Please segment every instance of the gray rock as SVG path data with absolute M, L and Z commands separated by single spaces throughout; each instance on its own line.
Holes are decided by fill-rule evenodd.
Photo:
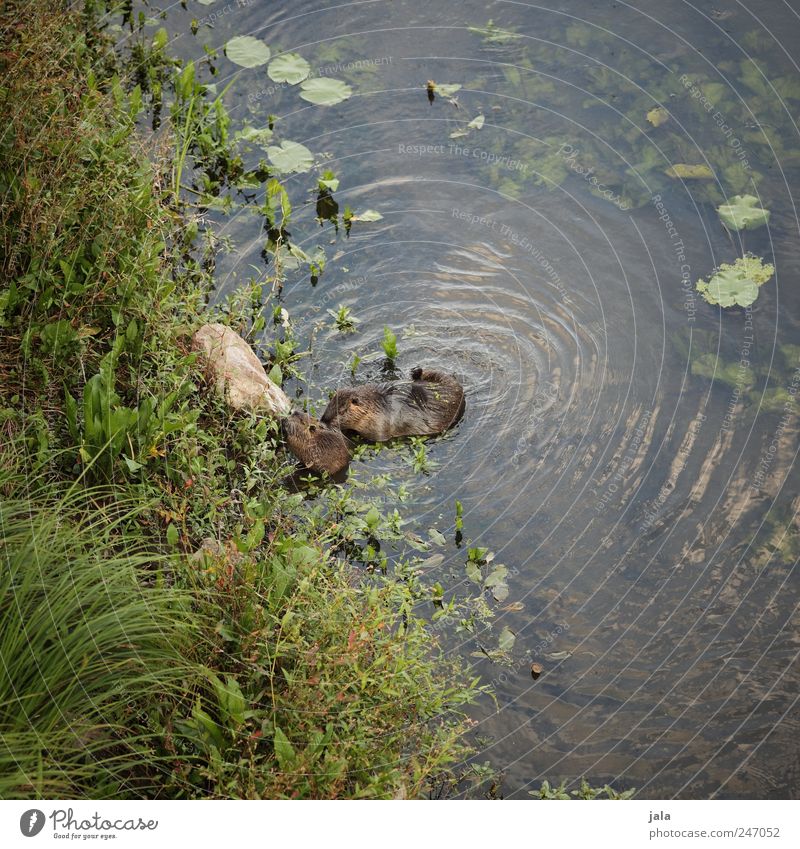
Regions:
M 193 347 L 203 354 L 209 377 L 213 382 L 216 390 L 233 409 L 255 412 L 261 412 L 278 417 L 286 416 L 290 410 L 290 401 L 282 389 L 270 381 L 261 362 L 244 339 L 231 329 L 219 323 L 213 323 L 202 326 L 193 336 Z

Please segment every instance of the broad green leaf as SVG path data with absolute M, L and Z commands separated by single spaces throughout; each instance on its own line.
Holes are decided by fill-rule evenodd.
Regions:
M 301 82 L 307 78 L 310 72 L 310 65 L 299 53 L 288 53 L 277 57 L 270 62 L 267 73 L 271 80 L 281 83 L 284 82 L 294 85 Z
M 337 191 L 340 183 L 339 179 L 335 176 L 334 172 L 327 170 L 323 174 L 318 180 L 318 186 L 320 190 L 327 190 L 331 192 Z
M 268 146 L 267 151 L 268 157 L 275 168 L 284 173 L 308 172 L 313 164 L 313 156 L 309 149 L 302 144 L 290 141 L 284 141 L 278 146 Z
M 275 754 L 280 768 L 283 772 L 289 769 L 294 765 L 296 755 L 293 747 L 288 739 L 282 730 L 276 726 L 274 736 L 274 746 Z
M 437 545 L 446 545 L 446 538 L 438 530 L 434 528 L 429 528 L 429 534 L 431 541 Z
M 176 527 L 171 523 L 167 528 L 166 535 L 167 541 L 169 545 L 173 547 L 177 545 L 179 540 L 179 533 Z
M 308 79 L 301 83 L 301 92 L 300 97 L 308 102 L 318 105 L 333 105 L 348 99 L 352 93 L 352 88 L 344 82 L 336 79 L 315 77 L 317 78 Z
M 717 304 L 723 307 L 739 306 L 748 307 L 758 298 L 759 287 L 769 280 L 774 273 L 774 267 L 770 264 L 765 264 L 760 257 L 746 256 L 737 259 L 733 264 L 722 264 L 708 282 L 699 279 L 696 289 L 709 304 Z
M 268 376 L 271 382 L 278 386 L 282 386 L 283 380 L 282 369 L 281 371 L 280 365 L 276 363 L 271 369 Z
M 720 219 L 725 227 L 732 230 L 755 229 L 768 223 L 770 216 L 770 212 L 760 206 L 757 198 L 749 194 L 733 196 L 730 203 L 719 206 L 718 211 Z
M 251 36 L 236 36 L 228 41 L 225 46 L 225 53 L 229 60 L 242 67 L 253 68 L 266 64 L 270 57 L 270 49 L 263 41 Z
M 236 140 L 241 140 L 261 146 L 266 146 L 271 140 L 274 132 L 269 127 L 257 128 L 250 125 L 245 125 L 235 136 Z
M 678 179 L 713 179 L 714 175 L 711 169 L 706 165 L 701 164 L 699 165 L 675 164 L 665 171 L 667 176 Z
M 379 525 L 381 516 L 380 513 L 375 506 L 372 506 L 364 516 L 364 520 L 370 530 L 374 530 Z
M 372 222 L 381 220 L 383 217 L 380 213 L 374 210 L 368 209 L 361 213 L 358 213 L 351 216 L 351 221 Z
M 508 626 L 504 626 L 500 633 L 498 640 L 498 645 L 501 651 L 508 652 L 513 648 L 516 640 L 516 635 Z
M 434 83 L 434 89 L 436 93 L 443 97 L 451 97 L 462 88 L 461 84 L 454 84 Z
M 481 568 L 472 560 L 466 562 L 466 573 L 468 578 L 473 582 L 477 584 L 482 584 Z
M 485 580 L 485 586 L 490 589 L 504 582 L 508 572 L 507 567 L 503 565 L 497 565 Z
M 495 586 L 492 590 L 492 594 L 495 600 L 499 602 L 503 601 L 507 598 L 509 594 L 509 590 L 508 586 L 504 583 L 500 583 Z

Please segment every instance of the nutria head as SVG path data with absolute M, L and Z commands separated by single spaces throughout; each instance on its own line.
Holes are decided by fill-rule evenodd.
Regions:
M 282 420 L 281 427 L 288 449 L 308 468 L 317 472 L 326 472 L 333 475 L 345 469 L 349 463 L 350 455 L 347 440 L 339 429 L 322 422 L 303 412 L 295 412 Z
M 333 395 L 322 416 L 322 422 L 341 429 L 364 433 L 374 429 L 377 417 L 384 406 L 385 391 L 381 392 L 381 387 L 373 384 L 368 384 L 357 387 L 339 389 Z

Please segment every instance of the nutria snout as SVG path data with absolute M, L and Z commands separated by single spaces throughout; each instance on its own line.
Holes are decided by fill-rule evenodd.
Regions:
M 440 371 L 416 368 L 411 373 L 411 381 L 399 381 L 387 383 L 372 383 L 336 391 L 322 416 L 322 423 L 347 431 L 352 431 L 371 441 L 381 442 L 404 436 L 438 434 L 457 424 L 466 409 L 463 388 L 456 378 Z
M 281 431 L 289 449 L 307 468 L 320 473 L 325 472 L 333 476 L 346 468 L 350 460 L 350 454 L 347 440 L 340 429 L 319 421 L 306 413 L 297 411 L 281 420 Z

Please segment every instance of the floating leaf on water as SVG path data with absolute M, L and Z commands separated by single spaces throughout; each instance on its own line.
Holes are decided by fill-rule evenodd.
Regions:
M 460 128 L 455 130 L 449 134 L 449 138 L 454 139 L 464 137 L 468 135 L 468 130 Z
M 283 141 L 280 146 L 271 146 L 267 148 L 268 157 L 275 168 L 284 173 L 308 172 L 313 164 L 313 156 L 309 149 L 302 144 L 290 141 Z
M 560 651 L 554 652 L 547 655 L 546 656 L 547 659 L 553 661 L 559 661 L 566 660 L 572 657 L 572 652 L 568 651 Z
M 658 127 L 669 119 L 669 111 L 663 107 L 658 107 L 649 111 L 646 116 L 647 120 L 655 127 Z
M 509 594 L 509 590 L 508 586 L 504 582 L 499 584 L 495 585 L 492 591 L 493 598 L 498 602 L 502 602 L 507 598 Z
M 532 676 L 534 680 L 538 679 L 543 671 L 543 666 L 539 663 L 536 662 L 532 663 L 530 668 Z
M 298 84 L 307 78 L 311 70 L 308 62 L 299 53 L 287 53 L 273 59 L 268 66 L 267 75 L 274 81 L 280 83 L 286 82 L 292 85 Z
M 441 546 L 446 544 L 446 538 L 438 530 L 434 528 L 430 528 L 428 533 L 431 541 L 437 545 Z
M 497 565 L 494 569 L 488 576 L 485 581 L 485 586 L 490 589 L 504 582 L 508 572 L 507 568 L 503 565 Z
M 379 212 L 369 209 L 361 213 L 353 214 L 350 219 L 351 221 L 372 222 L 382 220 L 383 216 Z
M 748 255 L 737 259 L 733 264 L 722 264 L 709 281 L 699 280 L 696 285 L 697 290 L 708 303 L 717 304 L 723 307 L 739 306 L 748 307 L 758 298 L 759 287 L 768 281 L 774 273 L 774 266 L 764 263 L 761 258 Z
M 352 88 L 343 81 L 330 78 L 311 78 L 301 83 L 301 92 L 300 97 L 308 102 L 318 105 L 334 105 L 349 98 L 352 93 Z
M 758 198 L 749 194 L 734 196 L 729 203 L 719 206 L 718 211 L 719 216 L 724 226 L 732 230 L 755 229 L 768 223 L 770 216 L 770 212 L 760 206 Z
M 451 97 L 462 88 L 461 84 L 452 84 L 434 83 L 434 91 L 441 96 L 447 98 Z
M 521 35 L 510 30 L 505 30 L 495 25 L 491 18 L 484 27 L 469 26 L 468 30 L 478 35 L 482 36 L 487 43 L 503 44 L 521 38 Z
M 480 585 L 482 581 L 481 569 L 474 561 L 467 561 L 466 566 L 466 573 L 468 578 L 473 582 Z
M 516 635 L 508 626 L 504 626 L 500 633 L 498 640 L 498 644 L 501 651 L 508 652 L 513 648 L 516 640 Z
M 208 6 L 213 4 L 217 0 L 198 0 L 198 1 L 201 5 Z
M 435 568 L 439 566 L 443 563 L 445 559 L 444 555 L 440 554 L 436 554 L 425 560 L 419 564 L 420 568 L 431 569 Z
M 476 129 L 480 129 L 484 126 L 485 118 L 483 114 L 480 114 L 467 124 L 467 128 Z
M 274 132 L 269 127 L 259 128 L 247 125 L 236 134 L 235 138 L 261 146 L 266 146 L 271 140 Z
M 514 612 L 524 610 L 524 604 L 520 602 L 513 602 L 501 608 L 504 611 Z
M 673 178 L 688 179 L 713 179 L 714 175 L 711 169 L 706 165 L 697 165 L 677 164 L 672 166 L 665 171 L 666 175 Z
M 259 67 L 270 60 L 270 48 L 261 40 L 251 36 L 236 36 L 228 41 L 225 46 L 225 53 L 229 60 L 242 67 L 249 68 Z

